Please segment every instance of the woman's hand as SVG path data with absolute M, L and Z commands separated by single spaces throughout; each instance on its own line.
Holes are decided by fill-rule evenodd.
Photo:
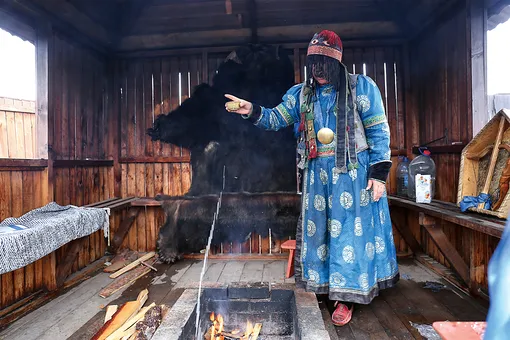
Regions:
M 227 106 L 228 103 L 224 104 L 227 111 L 246 115 L 251 113 L 253 105 L 249 102 L 229 94 L 225 94 L 225 98 L 226 97 L 232 101 L 235 102 L 239 103 L 239 108 L 236 110 L 230 110 Z
M 375 180 L 371 180 L 371 178 L 368 182 L 368 186 L 367 186 L 366 190 L 370 190 L 372 187 L 373 193 L 373 197 L 376 202 L 381 198 L 386 188 L 385 189 L 385 184 Z

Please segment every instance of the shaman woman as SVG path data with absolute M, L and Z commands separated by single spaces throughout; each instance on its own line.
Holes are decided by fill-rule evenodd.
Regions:
M 283 102 L 274 108 L 265 108 L 228 94 L 227 98 L 239 104 L 235 107 L 231 102 L 226 104 L 226 110 L 240 114 L 258 127 L 268 130 L 277 130 L 296 123 L 299 131 L 298 153 L 301 158 L 298 165 L 303 170 L 304 176 L 301 214 L 296 236 L 296 285 L 318 294 L 328 294 L 329 299 L 336 301 L 336 308 L 332 316 L 333 324 L 340 326 L 347 324 L 351 319 L 354 304 L 369 304 L 380 290 L 394 286 L 399 279 L 385 184 L 391 166 L 390 133 L 380 92 L 373 80 L 366 76 L 349 74 L 342 62 L 342 41 L 333 31 L 323 31 L 314 35 L 308 47 L 307 56 L 307 81 L 292 87 L 283 97 Z

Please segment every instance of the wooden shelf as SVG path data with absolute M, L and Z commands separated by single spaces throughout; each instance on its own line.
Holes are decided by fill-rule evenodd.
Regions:
M 191 160 L 189 155 L 184 156 L 164 157 L 129 157 L 121 158 L 119 159 L 119 163 L 189 163 Z
M 0 171 L 12 171 L 35 170 L 40 170 L 48 167 L 48 160 L 44 159 L 0 159 Z
M 112 160 L 54 160 L 53 163 L 53 167 L 56 168 L 63 168 L 84 167 L 110 167 L 114 165 L 114 161 Z
M 463 149 L 467 145 L 463 144 L 458 144 L 460 145 L 451 145 L 429 146 L 425 148 L 430 151 L 432 155 L 433 154 L 461 154 Z M 418 155 L 420 154 L 418 146 L 414 146 L 412 149 L 413 154 L 417 154 Z

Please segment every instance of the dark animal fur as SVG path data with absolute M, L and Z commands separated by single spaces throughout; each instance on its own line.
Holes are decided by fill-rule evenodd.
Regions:
M 225 241 L 244 241 L 252 231 L 266 237 L 269 227 L 276 238 L 294 236 L 299 210 L 296 193 L 291 200 L 284 194 L 270 194 L 277 192 L 296 192 L 296 140 L 291 127 L 276 132 L 263 130 L 254 126 L 237 114 L 227 112 L 224 107 L 226 100 L 224 94 L 229 93 L 267 107 L 274 107 L 280 103 L 284 94 L 295 82 L 292 64 L 284 51 L 268 45 L 248 45 L 239 48 L 220 66 L 213 80 L 213 85 L 202 84 L 195 88 L 190 98 L 184 101 L 181 106 L 166 115 L 160 115 L 148 133 L 152 139 L 185 147 L 191 151 L 192 176 L 191 189 L 182 197 L 161 197 L 167 220 L 160 232 L 158 246 L 162 259 L 170 263 L 179 258 L 182 253 L 197 252 L 204 248 L 208 237 L 219 192 L 223 189 L 223 174 L 225 169 L 225 193 L 224 200 L 214 238 L 215 244 Z M 267 193 L 260 196 L 254 193 Z
M 223 242 L 244 242 L 249 239 L 251 232 L 267 237 L 270 228 L 273 238 L 282 239 L 295 236 L 296 228 L 300 210 L 300 195 L 291 193 L 223 193 L 221 207 L 211 245 L 218 245 Z M 158 241 L 159 254 L 161 259 L 166 262 L 173 262 L 180 257 L 180 253 L 196 253 L 205 248 L 216 209 L 219 195 L 208 195 L 197 197 L 179 197 L 161 196 L 156 198 L 163 201 L 163 208 L 167 217 L 166 223 L 162 226 Z
M 263 130 L 244 120 L 240 115 L 227 112 L 224 107 L 226 100 L 224 94 L 229 93 L 267 107 L 274 107 L 280 103 L 283 95 L 293 84 L 294 73 L 292 65 L 287 55 L 283 51 L 267 45 L 247 45 L 235 51 L 236 61 L 230 59 L 221 64 L 213 80 L 213 86 L 202 84 L 195 88 L 190 98 L 184 101 L 181 106 L 166 115 L 159 115 L 148 133 L 152 139 L 185 147 L 191 150 L 192 178 L 191 187 L 187 195 L 217 194 L 222 190 L 223 180 L 223 169 L 225 165 L 225 192 L 247 191 L 251 192 L 296 191 L 295 149 L 296 143 L 291 127 L 276 132 Z

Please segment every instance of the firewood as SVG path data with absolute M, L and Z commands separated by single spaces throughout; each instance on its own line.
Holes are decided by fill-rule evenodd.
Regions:
M 135 327 L 130 333 L 129 331 L 136 323 L 144 318 L 146 313 L 153 307 L 157 304 L 153 303 L 146 307 L 141 308 L 139 312 L 134 316 L 127 320 L 122 326 L 109 336 L 105 340 L 117 340 L 121 339 L 126 336 L 130 336 L 136 331 Z
M 141 264 L 157 272 L 157 269 L 151 265 L 145 262 L 141 262 Z
M 262 323 L 256 323 L 252 332 L 252 337 L 251 335 L 250 340 L 257 340 L 258 337 L 262 327 Z
M 140 331 L 135 331 L 129 338 L 128 340 L 136 340 L 136 339 L 138 335 L 139 333 L 140 335 Z
M 125 274 L 121 277 L 118 278 L 100 291 L 99 295 L 104 298 L 106 298 L 110 296 L 119 290 L 128 285 L 134 282 L 141 277 L 145 275 L 151 271 L 151 269 L 143 266 L 136 268 L 130 272 Z M 153 259 L 152 263 L 156 261 Z
M 118 305 L 111 305 L 107 307 L 104 323 L 105 323 L 111 319 L 114 314 L 115 314 L 118 309 Z
M 139 293 L 137 300 L 127 302 L 119 308 L 109 321 L 106 322 L 101 328 L 94 336 L 91 340 L 104 340 L 118 329 L 128 320 L 137 313 L 146 301 L 148 297 L 148 290 L 146 289 Z
M 162 321 L 163 315 L 163 310 L 162 306 L 155 306 L 150 309 L 145 315 L 144 319 L 136 324 L 136 330 L 140 331 L 140 335 L 136 338 L 145 339 L 151 339 L 154 334 L 156 330 L 160 325 Z
M 128 265 L 118 271 L 114 273 L 109 276 L 111 278 L 116 278 L 126 272 L 134 268 L 140 264 L 140 263 L 145 261 L 155 256 L 155 252 L 150 252 L 145 255 L 134 261 Z
M 116 262 L 111 264 L 111 265 L 104 268 L 102 272 L 113 273 L 121 269 L 132 262 L 133 261 L 125 260 L 121 260 Z

